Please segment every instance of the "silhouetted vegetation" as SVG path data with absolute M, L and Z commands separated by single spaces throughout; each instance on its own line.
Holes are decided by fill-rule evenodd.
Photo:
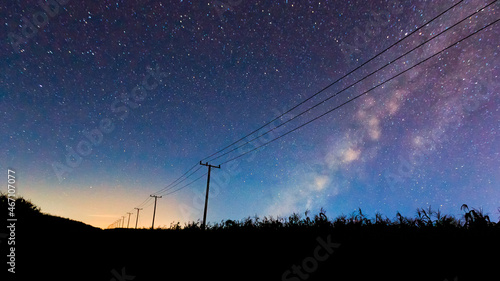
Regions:
M 491 222 L 489 215 L 484 214 L 483 209 L 470 208 L 464 203 L 459 210 L 465 212 L 459 220 L 453 216 L 447 215 L 443 215 L 440 210 L 433 210 L 430 205 L 427 209 L 421 208 L 417 208 L 415 217 L 405 217 L 399 211 L 392 220 L 380 213 L 376 213 L 374 218 L 369 218 L 359 209 L 349 215 L 341 215 L 330 220 L 326 215 L 326 211 L 322 208 L 318 214 L 311 216 L 308 209 L 303 216 L 298 213 L 294 213 L 287 217 L 281 217 L 265 216 L 261 218 L 257 216 L 251 217 L 247 217 L 241 220 L 223 220 L 219 222 L 207 224 L 206 230 L 214 232 L 225 230 L 251 230 L 308 229 L 327 229 L 346 228 L 353 229 L 363 227 L 368 229 L 372 227 L 377 228 L 381 227 L 419 229 L 431 228 L 480 229 L 500 227 L 500 215 L 499 218 L 499 222 Z M 26 218 L 36 218 L 39 216 L 55 217 L 61 220 L 70 221 L 81 224 L 82 223 L 73 220 L 50 215 L 48 216 L 42 213 L 40 208 L 28 200 L 22 197 L 15 197 L 16 206 L 15 209 L 16 216 Z M 173 230 L 201 230 L 201 221 L 189 222 L 183 225 L 179 222 L 172 222 L 169 227 L 160 227 L 160 229 Z M 7 194 L 0 194 L 0 208 L 7 211 L 8 203 Z M 6 212 L 2 212 L 2 216 L 6 217 Z M 500 214 L 500 206 L 497 211 Z
M 452 216 L 443 214 L 440 210 L 433 210 L 430 205 L 427 209 L 421 208 L 417 208 L 415 217 L 405 217 L 399 211 L 392 220 L 380 213 L 376 213 L 374 218 L 369 218 L 359 209 L 348 216 L 342 215 L 330 220 L 322 208 L 318 214 L 309 217 L 310 212 L 306 211 L 303 216 L 297 213 L 294 213 L 287 217 L 282 217 L 264 216 L 262 219 L 257 216 L 245 218 L 241 220 L 223 220 L 220 222 L 207 224 L 206 230 L 211 231 L 234 230 L 261 230 L 300 229 L 304 230 L 311 229 L 354 229 L 387 228 L 396 229 L 400 228 L 409 229 L 474 229 L 500 227 L 500 221 L 496 223 L 491 221 L 488 215 L 485 215 L 482 209 L 469 208 L 465 203 L 460 209 L 465 212 L 460 220 Z M 202 230 L 200 221 L 185 223 L 183 227 L 180 222 L 172 222 L 169 227 L 161 227 L 161 229 L 172 230 Z
M 20 216 L 35 216 L 41 214 L 41 209 L 35 205 L 29 200 L 25 199 L 22 197 L 15 197 L 15 213 L 19 215 Z M 8 195 L 0 192 L 0 206 L 2 209 L 2 214 L 6 216 L 6 212 L 8 207 Z
M 368 216 L 360 209 L 349 214 L 330 218 L 324 210 L 314 215 L 307 211 L 301 214 L 295 213 L 287 217 L 257 216 L 236 220 L 225 220 L 207 225 L 204 232 L 199 221 L 182 224 L 177 222 L 160 229 L 117 229 L 101 230 L 76 221 L 43 214 L 39 208 L 28 200 L 16 198 L 16 207 L 19 227 L 16 231 L 17 263 L 20 280 L 42 279 L 61 280 L 133 280 L 117 277 L 113 272 L 120 274 L 124 272 L 135 280 L 165 280 L 174 274 L 188 280 L 208 279 L 225 280 L 243 279 L 260 280 L 368 280 L 376 279 L 393 280 L 460 280 L 490 280 L 498 261 L 492 258 L 500 249 L 500 222 L 491 221 L 491 216 L 478 209 L 462 206 L 463 214 L 459 219 L 430 208 L 418 208 L 412 217 L 404 216 L 398 211 L 393 219 L 376 212 L 373 218 Z M 322 258 L 307 275 L 298 275 L 293 272 L 294 268 L 314 265 L 313 258 L 320 244 L 318 240 L 341 244 L 333 253 L 319 247 Z M 6 209 L 5 195 L 0 195 L 0 207 Z

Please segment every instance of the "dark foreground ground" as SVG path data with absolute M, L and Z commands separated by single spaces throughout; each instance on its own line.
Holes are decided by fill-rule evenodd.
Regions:
M 180 280 L 394 280 L 499 280 L 500 228 L 495 224 L 460 227 L 431 223 L 417 227 L 402 223 L 375 222 L 359 219 L 333 222 L 323 218 L 309 223 L 304 220 L 280 225 L 275 223 L 252 225 L 226 223 L 205 231 L 195 227 L 178 230 L 115 229 L 101 230 L 70 220 L 40 214 L 19 219 L 16 230 L 16 274 L 7 273 L 6 267 L 7 239 L 0 237 L 4 271 L 11 280 Z

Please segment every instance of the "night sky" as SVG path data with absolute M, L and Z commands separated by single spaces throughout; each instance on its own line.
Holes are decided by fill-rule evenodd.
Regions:
M 499 6 L 497 2 L 380 71 L 266 135 L 218 159 L 206 158 L 294 107 L 400 39 L 407 38 L 366 65 L 259 131 L 260 134 L 286 121 L 341 90 L 490 3 L 482 0 L 464 1 L 414 34 L 410 33 L 459 1 L 163 1 L 49 1 L 46 7 L 31 1 L 3 1 L 0 7 L 0 117 L 0 170 L 14 169 L 18 177 L 17 192 L 51 214 L 79 220 L 103 228 L 132 211 L 131 226 L 135 220 L 135 207 L 142 207 L 138 226 L 151 226 L 153 207 L 149 195 L 163 189 L 190 169 L 189 178 L 159 194 L 155 226 L 167 226 L 172 222 L 202 219 L 207 167 L 196 165 L 202 159 L 216 166 L 275 138 L 357 96 L 499 18 Z M 323 206 L 329 217 L 351 213 L 359 207 L 370 217 L 378 211 L 392 219 L 397 211 L 412 217 L 417 207 L 431 207 L 458 217 L 462 203 L 482 209 L 496 220 L 500 203 L 500 84 L 499 53 L 500 23 L 497 23 L 325 116 L 253 152 L 213 169 L 207 221 L 214 222 L 251 216 L 302 214 L 308 209 L 315 213 Z

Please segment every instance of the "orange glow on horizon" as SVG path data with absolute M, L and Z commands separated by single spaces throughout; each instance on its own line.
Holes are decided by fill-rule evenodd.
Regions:
M 85 223 L 100 228 L 105 229 L 115 221 L 125 216 L 124 227 L 127 227 L 128 219 L 126 212 L 131 212 L 129 227 L 134 229 L 136 221 L 136 212 L 131 207 L 141 203 L 140 199 L 145 199 L 147 194 L 130 193 L 130 189 L 122 187 L 111 188 L 107 187 L 88 187 L 84 188 L 80 187 L 71 188 L 63 187 L 40 187 L 39 183 L 25 186 L 37 186 L 37 188 L 27 187 L 20 188 L 18 195 L 23 197 L 39 207 L 43 213 L 67 218 Z M 182 218 L 175 197 L 165 197 L 158 200 L 155 222 L 155 227 L 169 227 L 171 223 L 179 221 L 183 224 Z M 138 228 L 151 228 L 153 209 L 153 205 L 148 202 L 139 215 Z

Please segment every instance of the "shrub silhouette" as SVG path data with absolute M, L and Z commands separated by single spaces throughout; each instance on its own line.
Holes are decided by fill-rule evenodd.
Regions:
M 37 206 L 33 204 L 30 200 L 25 199 L 22 197 L 14 197 L 15 207 L 13 212 L 16 217 L 32 217 L 36 216 L 41 215 L 41 209 Z M 9 198 L 7 194 L 0 193 L 0 207 L 2 211 L 2 217 L 8 217 Z

